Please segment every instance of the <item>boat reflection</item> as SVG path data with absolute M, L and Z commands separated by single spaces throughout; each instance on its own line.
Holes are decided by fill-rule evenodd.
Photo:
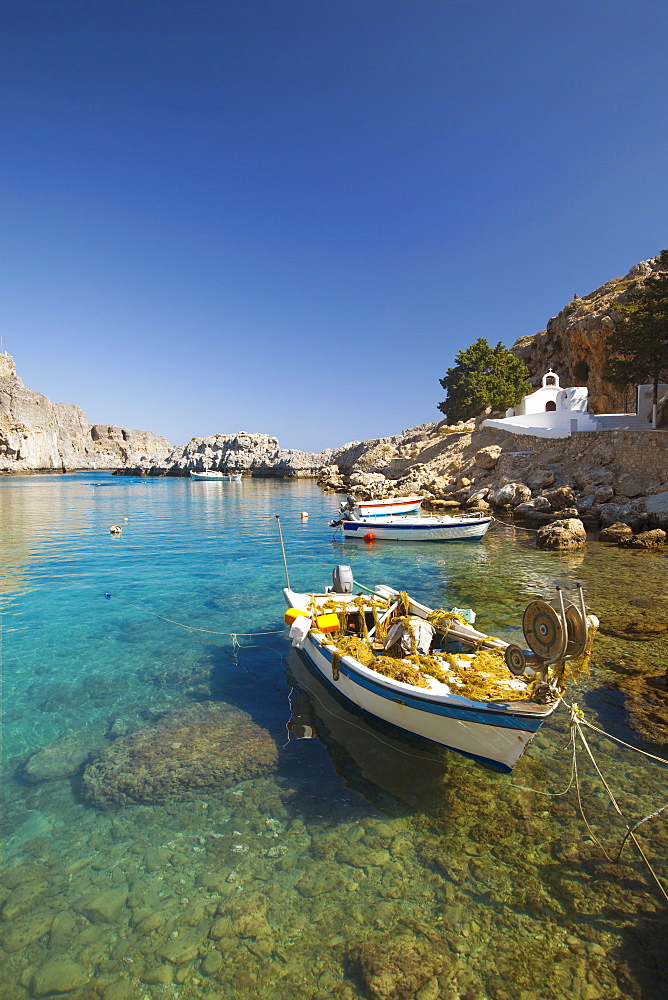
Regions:
M 444 790 L 454 782 L 469 781 L 482 772 L 479 766 L 455 753 L 436 747 L 419 737 L 412 736 L 356 710 L 338 698 L 296 650 L 291 650 L 287 662 L 287 681 L 297 689 L 291 700 L 292 714 L 287 727 L 290 739 L 317 738 L 326 748 L 335 769 L 346 785 L 352 787 L 376 805 L 387 807 L 387 795 L 414 811 L 430 813 L 436 804 L 442 804 Z

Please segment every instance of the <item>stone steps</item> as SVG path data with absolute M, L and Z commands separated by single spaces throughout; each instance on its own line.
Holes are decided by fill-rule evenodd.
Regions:
M 651 425 L 644 417 L 634 414 L 628 413 L 626 414 L 601 414 L 603 415 L 590 414 L 591 418 L 595 420 L 598 428 L 602 430 L 622 429 L 637 430 L 651 430 Z

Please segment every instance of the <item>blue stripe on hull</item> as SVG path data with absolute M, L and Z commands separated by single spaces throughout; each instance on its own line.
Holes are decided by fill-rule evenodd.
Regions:
M 489 521 L 483 521 L 472 525 L 448 525 L 444 526 L 424 524 L 426 525 L 403 525 L 399 523 L 390 525 L 372 525 L 377 530 L 384 528 L 394 531 L 417 532 L 417 531 L 434 530 L 444 533 L 450 531 L 455 531 L 462 527 L 476 527 L 479 525 L 487 528 Z M 345 522 L 343 525 L 344 531 L 353 532 L 361 532 L 368 529 L 370 525 L 360 522 Z
M 371 679 L 361 675 L 341 662 L 338 670 L 356 684 L 389 701 L 403 703 L 409 707 L 422 712 L 498 728 L 515 729 L 533 733 L 537 732 L 544 721 L 543 717 L 532 717 L 512 715 L 481 703 L 470 703 L 472 707 L 436 702 L 403 691 L 399 692 L 390 691 L 381 684 L 375 682 Z M 322 646 L 318 646 L 319 652 L 331 662 L 331 654 Z M 473 705 L 481 705 L 475 709 Z
M 368 725 L 383 732 L 383 727 L 388 728 L 390 737 L 394 733 L 408 736 L 415 741 L 417 749 L 423 743 L 436 748 L 452 752 L 483 765 L 498 773 L 508 774 L 512 773 L 512 768 L 498 760 L 462 750 L 448 744 L 433 740 L 428 737 L 403 728 L 393 723 L 372 714 L 349 699 L 334 684 L 325 677 L 309 657 L 306 650 L 299 651 L 307 662 L 310 671 L 317 681 L 325 682 L 331 695 L 335 697 L 347 711 L 351 711 Z

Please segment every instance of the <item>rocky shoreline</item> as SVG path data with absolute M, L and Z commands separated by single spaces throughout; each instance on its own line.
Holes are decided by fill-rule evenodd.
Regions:
M 333 464 L 323 470 L 317 482 L 326 490 L 354 495 L 363 500 L 417 492 L 424 497 L 423 506 L 433 512 L 452 513 L 492 512 L 510 516 L 519 523 L 536 529 L 538 545 L 545 548 L 577 548 L 585 544 L 587 531 L 601 531 L 600 539 L 637 548 L 654 548 L 664 544 L 668 527 L 668 431 L 607 431 L 574 433 L 571 438 L 553 440 L 493 430 L 456 429 L 434 424 L 411 463 L 394 479 L 391 468 L 370 468 L 362 456 L 350 471 Z

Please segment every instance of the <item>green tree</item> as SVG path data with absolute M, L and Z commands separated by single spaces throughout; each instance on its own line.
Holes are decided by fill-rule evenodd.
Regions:
M 519 402 L 531 389 L 528 379 L 529 372 L 525 364 L 517 358 L 500 342 L 492 348 L 485 339 L 481 338 L 455 356 L 456 367 L 449 368 L 440 383 L 447 393 L 446 399 L 437 406 L 451 423 L 472 418 L 483 412 L 488 407 L 499 410 L 505 410 Z
M 657 403 L 659 382 L 668 377 L 668 250 L 662 250 L 659 256 L 659 266 L 663 270 L 656 271 L 647 277 L 643 284 L 630 291 L 625 304 L 615 306 L 615 310 L 625 317 L 607 339 L 606 346 L 609 353 L 601 372 L 604 379 L 619 386 L 653 383 L 653 404 Z
M 589 377 L 590 367 L 588 363 L 583 360 L 578 360 L 573 367 L 573 375 L 577 385 L 586 385 Z

